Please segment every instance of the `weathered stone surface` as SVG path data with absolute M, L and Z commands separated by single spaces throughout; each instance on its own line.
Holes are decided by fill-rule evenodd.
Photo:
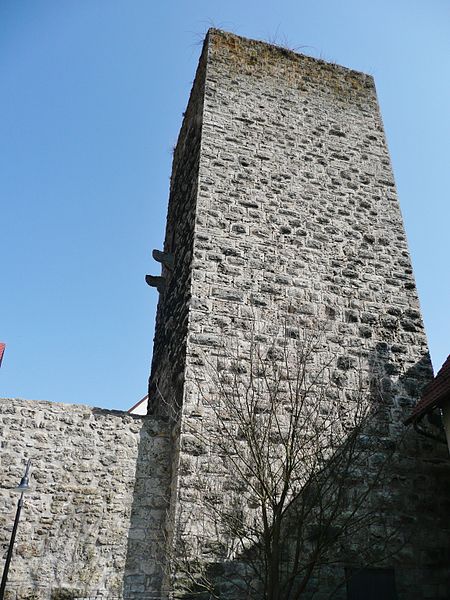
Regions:
M 223 381 L 232 382 L 235 370 L 230 354 L 237 351 L 242 370 L 247 369 L 252 341 L 257 339 L 262 351 L 268 351 L 285 329 L 290 340 L 298 338 L 297 329 L 322 329 L 325 341 L 319 361 L 330 365 L 334 385 L 339 391 L 331 401 L 345 402 L 356 385 L 358 371 L 375 377 L 388 404 L 381 445 L 385 453 L 404 431 L 402 423 L 432 371 L 385 138 L 372 77 L 282 49 L 212 30 L 207 37 L 174 158 L 165 251 L 183 254 L 185 260 L 176 260 L 176 273 L 167 273 L 168 287 L 159 304 L 150 389 L 166 390 L 160 395 L 153 393 L 154 410 L 180 419 L 181 440 L 175 442 L 172 489 L 180 501 L 172 514 L 198 516 L 203 494 L 191 473 L 211 473 L 197 444 L 187 437 L 202 404 L 199 380 L 207 365 L 220 365 Z M 439 478 L 449 481 L 448 466 L 438 466 L 445 456 L 445 450 L 409 431 L 406 449 L 398 456 L 392 483 L 389 520 L 393 527 L 401 526 L 405 549 L 390 562 L 396 569 L 398 595 L 403 600 L 424 597 L 425 585 L 448 585 L 447 576 L 433 556 L 434 546 L 449 554 L 449 545 L 440 533 L 449 529 L 445 513 L 436 514 L 436 497 L 444 498 Z M 344 572 L 334 569 L 327 578 L 330 587 Z M 217 471 L 214 485 L 221 490 L 221 473 Z M 193 524 L 192 535 L 202 537 L 197 523 Z
M 15 513 L 17 496 L 9 489 L 17 485 L 23 473 L 25 459 L 31 458 L 31 485 L 34 493 L 26 495 L 8 580 L 8 597 L 16 599 L 84 596 L 138 598 L 137 581 L 144 598 L 159 590 L 161 581 L 162 523 L 165 516 L 169 475 L 169 437 L 165 423 L 152 418 L 131 416 L 126 413 L 73 405 L 44 402 L 0 399 L 0 434 L 1 438 L 0 469 L 2 474 L 0 493 L 0 530 L 2 558 L 6 551 Z
M 159 417 L 142 418 L 87 407 L 16 400 L 0 400 L 1 469 L 0 510 L 0 541 L 6 550 L 16 504 L 8 488 L 18 483 L 25 458 L 33 458 L 32 477 L 36 490 L 26 501 L 9 580 L 9 597 L 14 600 L 123 597 L 141 599 L 167 597 L 170 581 L 161 582 L 174 537 L 183 525 L 185 547 L 210 564 L 224 545 L 212 533 L 204 502 L 217 508 L 230 496 L 246 494 L 241 480 L 226 475 L 226 451 L 211 453 L 207 437 L 221 432 L 217 422 L 236 424 L 236 416 L 219 405 L 214 413 L 207 401 L 218 393 L 207 372 L 214 369 L 226 390 L 251 373 L 260 377 L 251 356 L 254 349 L 289 371 L 296 346 L 308 331 L 320 333 L 321 345 L 311 361 L 311 370 L 325 364 L 330 386 L 324 390 L 325 407 L 345 408 L 350 419 L 361 376 L 371 382 L 369 398 L 382 397 L 375 426 L 362 431 L 359 442 L 369 459 L 346 484 L 350 496 L 362 489 L 387 457 L 392 457 L 387 480 L 367 498 L 378 517 L 367 531 L 344 541 L 351 552 L 311 577 L 308 593 L 321 600 L 344 579 L 346 566 L 365 567 L 360 551 L 367 539 L 382 547 L 392 542 L 395 552 L 387 553 L 383 566 L 395 569 L 398 600 L 444 599 L 448 597 L 450 544 L 448 519 L 450 474 L 446 447 L 404 429 L 403 423 L 432 372 L 373 80 L 369 76 L 265 44 L 211 29 L 205 43 L 174 155 L 164 252 L 160 254 L 162 271 L 149 392 L 149 411 Z M 222 578 L 221 598 L 236 598 L 232 580 L 244 565 L 230 559 L 212 566 Z M 282 405 L 278 431 L 270 431 L 275 456 L 290 405 Z M 257 510 L 258 499 L 248 497 L 246 512 Z M 264 414 L 269 400 L 264 397 L 254 414 Z M 286 372 L 279 382 L 282 394 L 288 388 Z M 241 443 L 244 429 L 236 427 L 236 441 Z M 333 597 L 345 599 L 345 585 Z

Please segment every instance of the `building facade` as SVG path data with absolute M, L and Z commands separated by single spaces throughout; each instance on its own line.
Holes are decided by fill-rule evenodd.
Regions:
M 172 417 L 179 427 L 172 458 L 172 513 L 168 525 L 175 545 L 186 545 L 187 553 L 202 562 L 212 560 L 211 537 L 216 524 L 204 515 L 210 494 L 227 497 L 227 477 L 218 455 L 220 445 L 208 443 L 234 417 L 231 409 L 224 420 L 217 407 L 236 382 L 236 370 L 244 377 L 255 370 L 255 354 L 267 356 L 279 350 L 291 376 L 300 367 L 291 360 L 308 331 L 320 339 L 308 370 L 328 374 L 328 405 L 352 406 L 350 399 L 365 377 L 368 403 L 382 402 L 373 431 L 368 434 L 391 470 L 373 495 L 385 500 L 378 507 L 378 522 L 373 527 L 373 537 L 396 538 L 379 563 L 394 583 L 383 580 L 383 574 L 367 571 L 369 585 L 391 586 L 385 597 L 413 598 L 446 597 L 446 562 L 433 561 L 437 553 L 449 557 L 445 517 L 423 509 L 426 501 L 419 488 L 446 503 L 442 482 L 449 477 L 444 448 L 405 430 L 403 423 L 432 374 L 412 269 L 374 84 L 370 76 L 283 49 L 211 29 L 206 39 L 174 156 L 164 253 L 172 260 L 170 268 L 163 266 L 149 397 L 149 412 Z M 330 575 L 314 597 L 326 598 L 339 579 L 345 580 L 352 567 L 365 571 L 375 562 L 374 555 L 363 558 L 368 531 Z M 335 597 L 347 597 L 345 584 Z
M 328 541 L 303 590 L 304 598 L 396 598 L 403 600 L 448 598 L 450 545 L 448 518 L 450 472 L 446 448 L 405 428 L 404 423 L 432 374 L 413 274 L 374 85 L 370 76 L 266 44 L 216 30 L 208 31 L 174 155 L 164 248 L 154 254 L 163 271 L 146 279 L 160 292 L 149 391 L 148 417 L 21 401 L 2 401 L 2 455 L 8 475 L 2 490 L 2 543 L 6 549 L 14 507 L 8 490 L 25 454 L 37 467 L 35 476 L 47 491 L 21 525 L 8 590 L 11 598 L 147 598 L 191 597 L 194 583 L 203 597 L 257 598 L 262 583 L 256 579 L 247 587 L 249 561 L 262 545 L 259 536 L 241 546 L 223 519 L 257 529 L 263 495 L 249 464 L 246 488 L 239 488 L 250 442 L 241 416 L 244 398 L 250 399 L 259 437 L 270 417 L 268 451 L 262 470 L 283 465 L 288 427 L 304 450 L 289 495 L 292 529 L 282 534 L 295 548 L 298 506 L 309 506 L 304 498 L 312 491 L 306 475 L 319 483 L 333 471 L 341 481 L 336 508 L 348 497 L 347 511 L 341 511 L 325 530 Z M 308 551 L 324 531 L 314 502 L 306 522 L 303 551 Z M 359 502 L 358 515 L 371 518 L 360 529 L 343 528 L 340 518 Z M 355 427 L 359 430 L 350 451 L 363 447 L 343 471 L 342 460 Z M 295 429 L 291 419 L 300 397 L 303 403 Z M 305 467 L 316 447 L 321 451 L 312 469 Z M 336 491 L 315 495 L 335 503 Z M 45 483 L 50 470 L 59 488 Z M 295 560 L 285 547 L 287 565 Z M 317 445 L 309 443 L 315 431 Z

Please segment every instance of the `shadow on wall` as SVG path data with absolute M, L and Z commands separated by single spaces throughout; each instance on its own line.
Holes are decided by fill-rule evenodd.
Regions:
M 423 387 L 433 376 L 428 354 L 402 374 L 387 343 L 378 343 L 368 357 L 369 379 L 365 394 L 369 396 L 370 407 L 357 428 L 345 430 L 345 417 L 339 423 L 345 435 L 339 445 L 334 445 L 332 455 L 322 453 L 290 499 L 282 505 L 276 495 L 269 496 L 264 509 L 258 485 L 263 486 L 262 477 L 256 476 L 256 500 L 251 500 L 245 488 L 247 481 L 239 481 L 238 459 L 231 460 L 232 470 L 225 478 L 228 489 L 218 500 L 207 481 L 198 481 L 199 488 L 204 490 L 204 509 L 209 527 L 198 550 L 189 546 L 189 533 L 181 523 L 177 552 L 172 561 L 177 598 L 277 600 L 347 598 L 346 588 L 355 590 L 361 578 L 372 577 L 372 585 L 391 586 L 387 598 L 422 599 L 426 589 L 436 589 L 435 600 L 445 598 L 449 588 L 450 530 L 448 518 L 450 470 L 446 446 L 421 436 L 403 425 L 404 418 L 417 401 Z M 338 359 L 332 378 L 342 401 L 353 403 L 355 397 L 344 391 L 347 379 L 355 365 L 351 361 Z M 232 498 L 225 509 L 220 508 L 223 498 Z M 283 513 L 278 521 L 272 517 L 279 507 Z M 267 517 L 272 525 L 264 529 L 260 524 Z M 254 510 L 254 517 L 249 519 L 249 508 Z M 267 454 L 277 451 L 273 445 Z
M 170 438 L 169 427 L 164 420 L 151 417 L 144 417 L 140 437 L 136 468 L 136 474 L 130 520 L 124 578 L 123 598 L 132 600 L 159 598 L 162 581 L 164 546 L 165 541 L 164 528 L 168 505 L 170 478 Z
M 123 412 L 49 402 L 4 399 L 0 401 L 1 452 L 0 457 L 0 545 L 3 551 L 0 561 L 0 570 L 9 542 L 17 499 L 10 494 L 23 470 L 23 459 L 31 458 L 31 485 L 35 490 L 27 497 L 18 530 L 6 593 L 14 600 L 65 599 L 84 597 L 112 598 L 122 594 L 123 577 L 126 562 L 130 576 L 127 581 L 136 588 L 139 577 L 149 588 L 158 577 L 154 561 L 155 544 L 161 531 L 161 517 L 164 513 L 163 502 L 169 460 L 166 452 L 169 446 L 164 424 L 156 420 L 130 416 Z

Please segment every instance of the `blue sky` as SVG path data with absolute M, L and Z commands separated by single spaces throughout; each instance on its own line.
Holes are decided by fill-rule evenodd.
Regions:
M 0 225 L 1 229 L 0 294 L 0 340 L 7 344 L 0 380 L 0 397 L 22 397 L 126 409 L 145 394 L 151 356 L 156 292 L 144 284 L 145 273 L 158 273 L 150 251 L 162 245 L 167 204 L 171 156 L 195 72 L 202 39 L 210 25 L 250 37 L 264 39 L 374 75 L 392 159 L 434 365 L 437 369 L 450 351 L 450 300 L 448 175 L 450 166 L 450 5 L 447 0 L 389 0 L 239 1 L 67 0 L 0 0 Z

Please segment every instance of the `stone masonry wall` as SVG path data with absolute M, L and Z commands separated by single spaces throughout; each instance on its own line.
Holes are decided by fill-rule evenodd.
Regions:
M 326 365 L 337 394 L 329 401 L 344 405 L 355 390 L 360 372 L 376 377 L 385 404 L 382 421 L 371 435 L 379 444 L 381 460 L 395 440 L 405 437 L 402 449 L 394 456 L 387 481 L 376 492 L 387 510 L 367 537 L 382 537 L 381 531 L 395 531 L 399 550 L 382 565 L 394 569 L 399 600 L 448 599 L 450 536 L 448 521 L 450 473 L 446 447 L 404 429 L 403 422 L 432 373 L 413 276 L 372 77 L 265 44 L 211 29 L 206 40 L 175 152 L 164 251 L 175 255 L 174 268 L 162 267 L 166 282 L 158 307 L 148 409 L 159 417 L 141 417 L 89 407 L 17 400 L 0 400 L 0 537 L 5 556 L 18 498 L 9 490 L 19 482 L 27 458 L 32 458 L 31 481 L 35 491 L 25 498 L 8 585 L 8 596 L 15 600 L 90 598 L 148 599 L 166 597 L 172 583 L 167 577 L 162 583 L 168 540 L 178 540 L 179 525 L 188 525 L 185 539 L 202 560 L 214 562 L 214 545 L 204 507 L 207 494 L 218 504 L 230 495 L 223 476 L 223 456 L 212 456 L 191 432 L 221 433 L 204 398 L 217 394 L 206 374 L 212 366 L 226 376 L 250 371 L 253 340 L 265 356 L 275 347 L 295 349 L 297 335 L 320 329 L 322 343 L 311 367 Z M 356 557 L 329 570 L 326 581 L 316 579 L 315 600 L 327 598 L 346 567 L 361 568 L 355 539 Z M 345 587 L 334 598 L 345 599 Z
M 198 191 L 198 175 L 200 153 L 203 107 L 203 91 L 205 75 L 205 60 L 202 59 L 185 113 L 178 140 L 174 152 L 166 230 L 164 245 L 164 252 L 174 255 L 173 269 L 162 266 L 162 275 L 165 279 L 165 288 L 161 293 L 157 309 L 151 373 L 149 383 L 149 413 L 154 414 L 172 415 L 182 403 L 182 398 L 185 367 L 191 280 L 192 275 L 191 271 L 196 202 Z
M 130 416 L 126 413 L 92 408 L 88 406 L 1 399 L 0 403 L 1 475 L 0 502 L 0 535 L 3 559 L 6 553 L 18 498 L 10 489 L 18 484 L 23 474 L 25 459 L 31 458 L 31 484 L 34 492 L 26 496 L 18 531 L 7 587 L 9 598 L 25 599 L 87 597 L 122 598 L 159 597 L 161 556 L 163 539 L 162 524 L 165 516 L 169 475 L 169 437 L 164 423 L 155 419 Z
M 208 418 L 198 384 L 199 373 L 220 359 L 222 370 L 232 373 L 234 365 L 224 357 L 223 347 L 235 349 L 242 370 L 248 369 L 250 345 L 256 331 L 261 350 L 267 352 L 289 326 L 324 330 L 324 343 L 317 363 L 330 365 L 332 379 L 341 383 L 340 402 L 344 401 L 358 377 L 358 369 L 376 374 L 388 400 L 383 427 L 384 447 L 404 433 L 403 422 L 432 373 L 409 254 L 372 77 L 269 45 L 211 29 L 201 57 L 192 100 L 202 111 L 201 144 L 196 136 L 192 150 L 183 145 L 184 156 L 201 154 L 195 174 L 183 157 L 175 153 L 174 172 L 180 181 L 189 177 L 189 188 L 198 194 L 189 206 L 180 244 L 193 245 L 193 261 L 184 261 L 176 280 L 185 282 L 183 290 L 167 290 L 160 302 L 188 302 L 185 371 L 180 379 L 183 410 L 180 425 L 180 455 L 174 463 L 173 498 L 178 498 L 179 522 L 193 521 L 192 536 L 201 530 L 203 491 L 198 483 L 200 473 L 214 481 L 217 495 L 226 494 L 221 488 L 219 471 L 214 472 L 214 457 L 206 456 L 188 433 Z M 448 575 L 439 557 L 450 555 L 448 521 L 444 507 L 449 502 L 442 482 L 450 482 L 445 449 L 410 432 L 388 487 L 390 522 L 403 531 L 404 549 L 388 566 L 395 566 L 399 598 L 445 598 Z M 170 316 L 161 314 L 157 327 L 168 326 Z M 164 367 L 156 356 L 152 371 L 162 373 Z M 173 382 L 163 376 L 158 385 L 168 387 Z M 212 549 L 201 544 L 207 561 Z

